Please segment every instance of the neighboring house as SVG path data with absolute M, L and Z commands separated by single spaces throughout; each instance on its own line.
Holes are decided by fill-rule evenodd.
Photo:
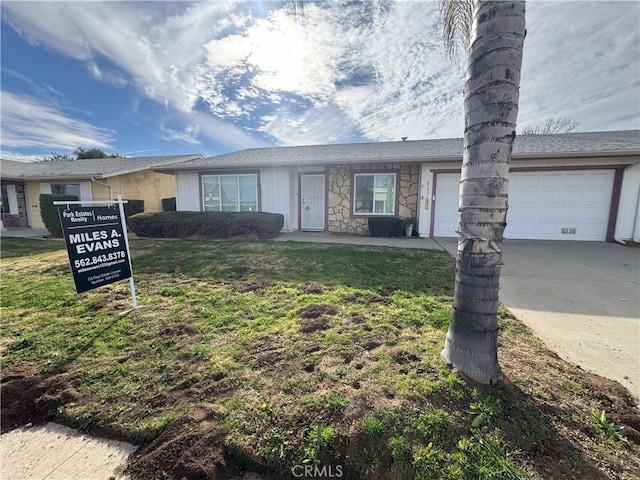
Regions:
M 2 219 L 5 226 L 30 226 L 37 229 L 45 228 L 40 213 L 39 197 L 41 193 L 69 194 L 78 196 L 80 200 L 114 200 L 119 193 L 125 199 L 145 200 L 145 212 L 162 211 L 161 199 L 175 196 L 175 182 L 171 176 L 153 171 L 153 167 L 203 158 L 200 154 L 185 155 L 121 158 L 84 159 L 54 162 L 21 162 L 2 160 L 0 164 L 3 199 L 6 191 L 9 204 L 8 213 L 5 213 L 4 199 Z
M 29 227 L 28 210 L 25 191 L 25 182 L 20 179 L 22 162 L 18 162 L 1 160 L 0 165 L 1 176 L 0 177 L 2 201 L 1 210 L 1 218 L 3 227 Z
M 367 220 L 372 216 L 417 217 L 419 236 L 455 236 L 458 223 L 458 188 L 463 147 L 462 138 L 375 143 L 318 145 L 251 149 L 157 167 L 155 171 L 175 174 L 177 205 L 179 211 L 221 210 L 226 211 L 252 210 L 282 213 L 285 218 L 283 231 L 303 230 L 358 234 L 368 234 Z M 508 223 L 505 234 L 506 238 L 608 241 L 633 238 L 640 226 L 638 215 L 638 200 L 640 180 L 640 131 L 616 131 L 547 135 L 518 136 L 515 140 L 510 178 Z

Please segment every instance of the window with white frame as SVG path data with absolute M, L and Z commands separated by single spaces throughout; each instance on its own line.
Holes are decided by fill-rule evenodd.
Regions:
M 393 215 L 395 212 L 395 194 L 396 174 L 392 173 L 386 173 L 382 174 L 358 174 L 354 175 L 354 214 L 360 214 Z
M 202 175 L 203 206 L 205 211 L 258 211 L 257 192 L 257 175 L 253 174 L 245 174 L 241 175 Z

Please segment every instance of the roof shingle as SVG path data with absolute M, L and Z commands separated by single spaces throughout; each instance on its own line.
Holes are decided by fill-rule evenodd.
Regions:
M 400 161 L 446 160 L 462 158 L 463 138 L 445 139 L 368 143 L 277 147 L 248 149 L 210 157 L 197 159 L 174 165 L 165 165 L 156 169 L 160 171 L 172 171 L 218 167 L 255 167 L 309 165 L 327 165 L 331 164 Z M 640 154 L 640 129 L 630 131 L 592 132 L 549 135 L 524 135 L 515 138 L 513 157 L 544 156 L 554 155 L 558 156 L 625 153 Z
M 48 162 L 18 162 L 4 159 L 0 163 L 0 174 L 5 178 L 31 180 L 54 178 L 58 179 L 87 178 L 93 177 L 102 178 L 107 178 L 148 169 L 168 164 L 178 164 L 182 162 L 202 158 L 201 154 L 143 157 L 88 159 L 82 159 L 70 161 Z

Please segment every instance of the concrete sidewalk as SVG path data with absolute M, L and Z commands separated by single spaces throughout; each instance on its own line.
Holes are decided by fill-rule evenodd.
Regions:
M 294 231 L 290 232 L 282 233 L 273 240 L 278 241 L 292 241 L 301 242 L 324 243 L 349 244 L 355 245 L 374 246 L 405 248 L 430 249 L 443 250 L 442 246 L 432 238 L 410 237 L 373 237 L 361 235 L 342 234 L 323 232 L 308 232 Z
M 532 328 L 544 342 L 564 359 L 596 374 L 618 381 L 640 401 L 640 248 L 600 242 L 505 240 L 503 244 L 503 266 L 501 276 L 500 301 L 519 319 Z M 437 238 L 437 242 L 453 255 L 457 254 L 457 238 Z
M 49 231 L 45 229 L 33 229 L 29 227 L 7 227 L 4 231 L 0 231 L 0 238 L 5 237 L 32 238 L 43 238 L 47 237 L 51 235 Z
M 25 427 L 0 435 L 0 479 L 5 480 L 81 480 L 97 480 L 124 479 L 117 470 L 124 465 L 129 455 L 135 451 L 137 447 L 125 442 L 97 438 L 82 434 L 77 431 L 51 422 L 43 426 Z

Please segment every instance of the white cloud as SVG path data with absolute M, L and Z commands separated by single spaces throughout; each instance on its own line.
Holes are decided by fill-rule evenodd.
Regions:
M 27 155 L 17 152 L 12 151 L 0 150 L 0 159 L 4 160 L 8 160 L 26 162 L 30 162 L 37 161 L 42 156 L 34 155 Z
M 33 97 L 11 93 L 3 90 L 1 94 L 1 111 L 2 115 L 1 134 L 3 148 L 25 148 L 42 149 L 49 152 L 53 150 L 71 150 L 83 145 L 91 145 L 102 149 L 111 147 L 115 138 L 115 132 L 111 130 L 94 126 L 88 123 L 74 118 L 57 109 Z
M 65 55 L 85 62 L 93 77 L 118 85 L 127 82 L 165 108 L 172 121 L 157 121 L 163 138 L 201 145 L 206 138 L 237 149 L 262 144 L 267 134 L 279 144 L 342 142 L 360 136 L 373 140 L 396 140 L 405 135 L 411 139 L 462 136 L 464 69 L 455 67 L 444 55 L 436 2 L 369 1 L 360 3 L 340 0 L 332 2 L 307 2 L 304 17 L 296 23 L 281 3 L 235 2 L 41 2 L 36 10 L 31 2 L 2 2 L 6 19 L 27 37 Z M 552 116 L 566 116 L 580 122 L 581 130 L 638 128 L 640 97 L 640 7 L 632 2 L 539 2 L 528 2 L 527 23 L 519 121 L 522 126 L 542 123 Z M 261 16 L 254 12 L 264 5 L 272 9 Z
M 121 72 L 126 73 L 130 80 L 148 95 L 162 102 L 166 101 L 174 107 L 187 111 L 191 109 L 198 99 L 193 87 L 193 69 L 203 57 L 205 52 L 202 46 L 207 38 L 228 27 L 230 20 L 226 12 L 231 2 L 207 2 L 195 4 L 172 2 L 40 2 L 37 9 L 32 2 L 5 2 L 2 9 L 7 11 L 4 17 L 19 31 L 34 43 L 42 43 L 54 50 L 72 58 L 86 62 L 89 72 L 97 78 L 122 83 L 124 78 Z
M 638 3 L 619 2 L 531 2 L 527 8 L 527 34 L 525 45 L 521 85 L 519 125 L 537 125 L 552 117 L 563 116 L 580 122 L 579 130 L 610 130 L 622 128 L 640 128 L 638 121 L 632 122 L 630 118 L 639 118 L 640 111 L 640 33 L 638 26 L 640 19 L 640 7 Z
M 359 133 L 372 140 L 388 140 L 407 136 L 414 138 L 460 134 L 462 127 L 462 96 L 463 74 L 445 58 L 439 37 L 430 38 L 425 32 L 438 27 L 437 10 L 434 3 L 405 3 L 394 5 L 383 2 L 359 4 L 333 2 L 307 5 L 303 22 L 296 23 L 281 11 L 249 23 L 245 31 L 213 40 L 207 44 L 207 65 L 203 67 L 199 86 L 203 98 L 213 112 L 222 117 L 253 121 L 252 128 L 268 133 L 281 143 L 344 141 Z M 449 119 L 452 108 L 461 113 Z

